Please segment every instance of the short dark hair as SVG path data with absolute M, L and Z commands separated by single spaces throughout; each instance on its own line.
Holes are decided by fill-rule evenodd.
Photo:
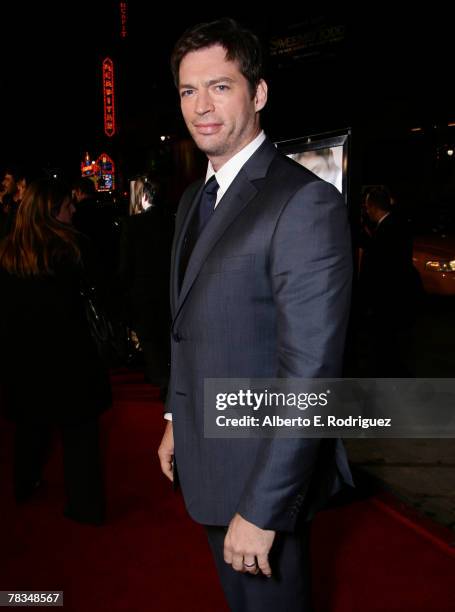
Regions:
M 11 175 L 16 183 L 19 179 L 24 177 L 24 171 L 22 167 L 19 165 L 13 164 L 4 168 L 2 172 L 2 178 L 3 178 L 7 175 Z
M 212 22 L 199 24 L 185 31 L 176 44 L 171 56 L 171 67 L 176 87 L 179 87 L 179 68 L 182 60 L 188 53 L 220 44 L 226 51 L 226 59 L 230 61 L 236 61 L 242 74 L 248 81 L 252 97 L 255 95 L 258 85 L 264 74 L 263 54 L 261 44 L 257 36 L 251 31 L 245 28 L 230 18 L 223 18 Z
M 371 203 L 381 210 L 388 213 L 391 209 L 392 203 L 392 199 L 391 194 L 389 190 L 386 186 L 382 185 L 377 185 L 367 189 L 364 195 L 364 202 Z

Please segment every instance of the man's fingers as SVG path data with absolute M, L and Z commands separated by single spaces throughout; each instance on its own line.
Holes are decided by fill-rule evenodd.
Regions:
M 265 576 L 270 577 L 272 576 L 272 571 L 268 560 L 268 556 L 269 555 L 265 554 L 263 555 L 259 555 L 257 556 L 257 560 L 258 566 L 260 570 Z
M 170 462 L 161 462 L 161 467 L 162 471 L 167 478 L 172 482 L 173 482 L 173 476 L 172 463 Z
M 243 559 L 243 563 L 244 571 L 250 573 L 254 575 L 256 575 L 259 571 L 255 557 L 250 555 L 245 555 Z
M 173 457 L 174 450 L 173 429 L 172 422 L 168 420 L 158 451 L 161 469 L 165 476 L 172 482 L 174 481 L 173 470 Z
M 163 473 L 169 480 L 173 481 L 173 469 L 172 467 L 173 463 L 173 459 L 172 455 L 163 455 L 159 453 L 158 452 L 159 456 L 161 469 Z
M 174 476 L 173 471 L 172 462 L 168 462 L 165 466 L 165 468 L 163 471 L 166 476 L 172 483 L 174 480 Z
M 236 514 L 230 522 L 224 542 L 224 559 L 226 563 L 231 565 L 234 570 L 255 575 L 260 571 L 266 576 L 270 577 L 272 574 L 268 559 L 268 554 L 272 546 L 275 536 L 275 532 L 271 530 L 264 530 L 247 521 L 241 515 Z
M 244 559 L 242 554 L 234 554 L 232 557 L 232 562 L 231 564 L 234 570 L 241 572 L 244 572 L 245 570 L 243 563 L 243 559 Z
M 226 545 L 225 543 L 224 550 L 224 562 L 230 565 L 232 564 L 232 552 L 228 547 L 227 549 Z

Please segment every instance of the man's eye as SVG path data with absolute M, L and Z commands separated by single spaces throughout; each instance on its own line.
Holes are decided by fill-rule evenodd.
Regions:
M 185 89 L 187 90 L 182 90 L 180 95 L 181 95 L 182 98 L 191 95 L 193 92 L 193 90 L 189 89 Z
M 229 89 L 228 85 L 220 84 L 216 86 L 216 89 L 220 91 L 224 91 Z

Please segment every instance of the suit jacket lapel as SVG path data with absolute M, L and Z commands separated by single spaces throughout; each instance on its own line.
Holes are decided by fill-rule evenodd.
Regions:
M 216 243 L 248 203 L 254 198 L 258 191 L 253 182 L 265 176 L 272 159 L 276 154 L 276 150 L 273 144 L 267 139 L 246 163 L 220 201 L 204 229 L 194 248 L 188 263 L 180 293 L 176 292 L 177 299 L 174 314 L 174 321 L 177 316 L 204 262 Z M 202 187 L 201 185 L 186 216 L 176 251 L 175 262 L 173 271 L 174 283 L 178 282 L 178 263 L 180 259 L 181 245 L 192 214 L 197 205 Z
M 256 194 L 257 190 L 253 185 L 244 179 L 240 181 L 238 176 L 235 181 L 220 201 L 195 245 L 188 263 L 180 293 L 177 302 L 177 308 L 180 308 L 193 284 L 206 258 L 218 240 L 241 211 Z
M 184 239 L 192 216 L 199 201 L 201 192 L 205 182 L 201 180 L 194 183 L 185 195 L 185 199 L 181 202 L 180 206 L 182 213 L 183 222 L 179 223 L 179 219 L 176 220 L 176 228 L 177 232 L 174 239 L 171 256 L 171 311 L 173 316 L 175 315 L 179 291 L 179 269 L 181 253 Z

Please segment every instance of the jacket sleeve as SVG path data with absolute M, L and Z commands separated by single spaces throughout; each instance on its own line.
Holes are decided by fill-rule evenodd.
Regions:
M 322 181 L 314 181 L 301 188 L 286 204 L 276 225 L 270 251 L 270 278 L 277 311 L 277 378 L 330 378 L 340 376 L 350 302 L 352 274 L 351 244 L 346 207 L 338 191 L 331 185 Z M 238 511 L 246 519 L 262 528 L 287 531 L 293 531 L 301 506 L 311 500 L 306 499 L 315 470 L 320 470 L 325 462 L 323 454 L 329 449 L 333 454 L 336 441 L 311 438 L 264 439 L 255 462 L 255 468 L 242 496 Z

